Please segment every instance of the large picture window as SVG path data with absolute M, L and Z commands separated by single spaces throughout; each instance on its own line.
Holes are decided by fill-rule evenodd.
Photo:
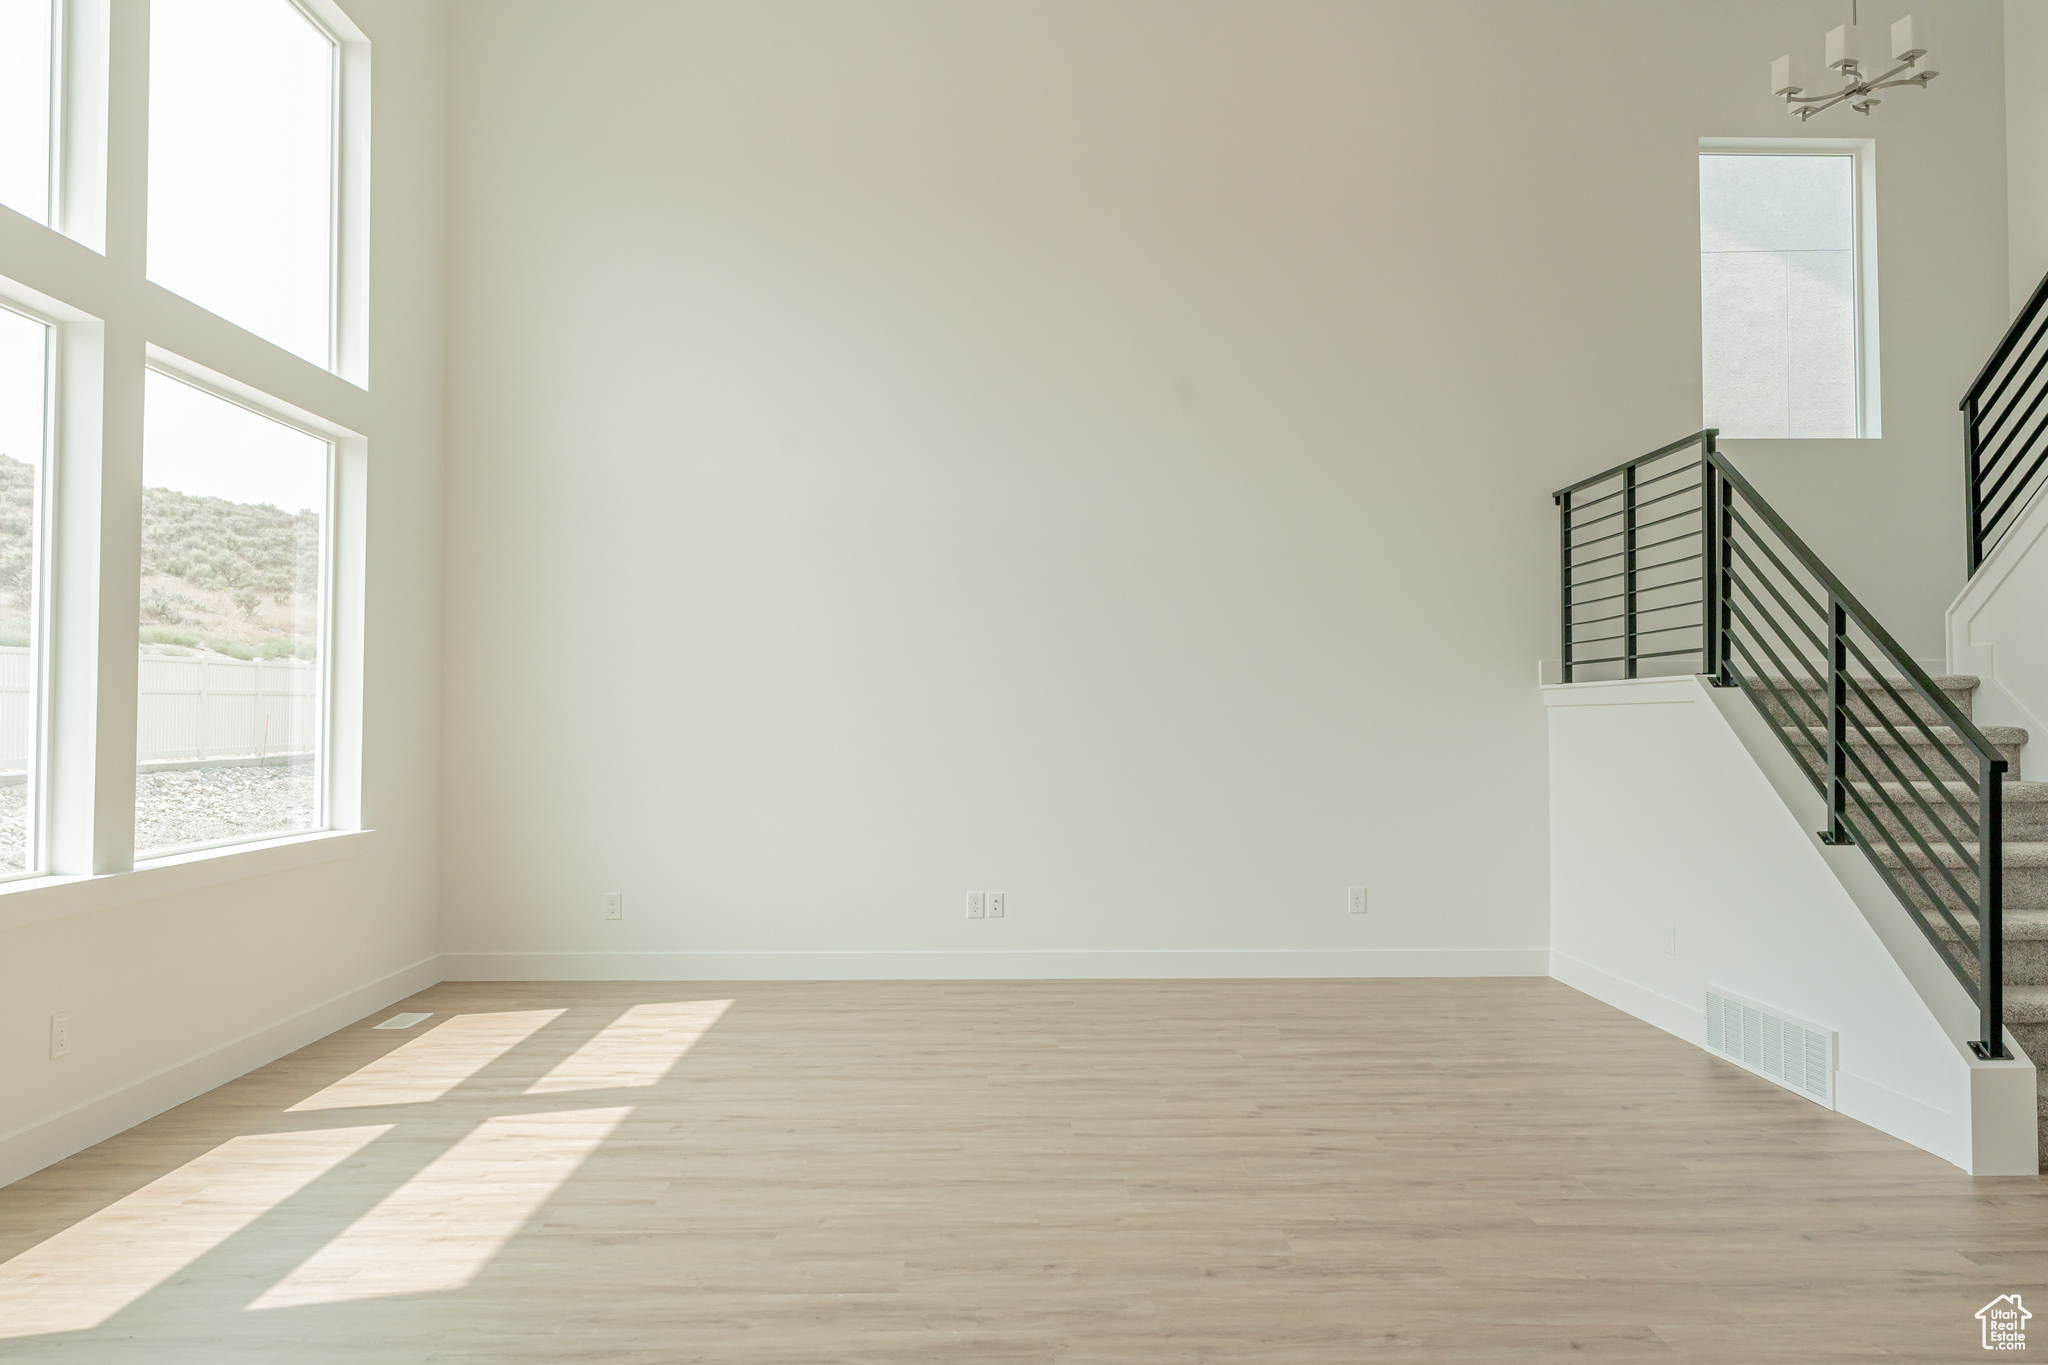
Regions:
M 1849 150 L 1803 153 L 1716 151 L 1700 156 L 1704 423 L 1729 438 L 1846 438 L 1864 434 L 1857 158 Z
M 154 370 L 146 386 L 137 730 L 136 856 L 141 859 L 180 850 L 325 828 L 322 797 L 325 562 L 332 448 L 328 441 Z
M 267 861 L 323 859 L 360 826 L 361 676 L 369 444 L 367 203 L 372 45 L 337 0 L 0 0 L 0 236 L 33 244 L 0 265 L 0 879 L 29 906 L 50 887 L 214 850 L 224 872 L 261 844 Z M 120 769 L 134 754 L 133 802 Z
M 335 363 L 337 43 L 291 0 L 152 0 L 147 269 L 151 280 L 324 368 Z
M 0 307 L 0 877 L 19 876 L 39 869 L 41 714 L 40 608 L 42 497 L 47 460 L 51 330 L 47 323 Z

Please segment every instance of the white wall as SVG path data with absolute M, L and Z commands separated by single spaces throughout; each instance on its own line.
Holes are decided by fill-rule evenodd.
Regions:
M 2041 77 L 2048 64 L 2048 0 L 2004 0 L 2003 10 L 2008 198 L 2009 305 L 2014 315 L 2048 271 L 2048 84 Z
M 601 973 L 1138 971 L 1122 954 L 1171 949 L 1251 972 L 1302 949 L 1325 971 L 1538 963 L 1545 940 L 1544 749 L 1529 661 L 1554 652 L 1554 487 L 1699 424 L 1697 138 L 1794 132 L 1765 92 L 1770 58 L 1840 21 L 1832 3 L 1581 4 L 990 0 L 987 4 L 456 0 L 445 822 L 450 945 L 466 975 L 599 971 L 561 953 L 735 954 L 602 960 Z M 1857 474 L 1842 514 L 1895 532 L 1840 566 L 1929 655 L 1959 569 L 1952 393 L 2003 319 L 1998 13 L 1936 0 L 1953 74 L 1836 131 L 1881 138 L 1888 411 L 1883 442 L 1757 443 L 1741 462 L 1816 517 L 1801 478 Z M 1005 921 L 965 922 L 963 892 L 1006 889 Z M 505 678 L 490 661 L 529 645 L 538 666 Z M 1370 915 L 1342 913 L 1350 883 L 1372 888 Z M 600 919 L 603 891 L 627 893 L 625 920 Z
M 138 83 L 121 84 L 147 47 L 143 5 L 116 0 L 111 158 L 117 179 L 105 259 L 0 210 L 0 274 L 103 316 L 126 299 L 147 323 L 108 328 L 108 450 L 138 459 L 143 346 L 231 360 L 239 378 L 366 435 L 369 445 L 362 822 L 376 832 L 320 849 L 283 849 L 0 896 L 0 1183 L 276 1056 L 436 978 L 442 393 L 447 32 L 445 7 L 433 0 L 348 0 L 347 11 L 373 41 L 374 101 L 370 387 L 364 394 L 140 281 L 139 171 L 145 128 Z M 49 1016 L 70 1011 L 73 1055 L 48 1059 Z
M 1824 848 L 1813 831 L 1825 825 L 1822 802 L 1746 697 L 1685 678 L 1544 688 L 1549 723 L 1553 975 L 1699 1045 L 1704 1043 L 1704 990 L 1711 985 L 1839 1033 L 1836 1108 L 1982 1175 L 2032 1173 L 2038 1164 L 2033 1065 L 2027 1060 L 1981 1063 L 1967 1052 L 1977 1021 L 1968 997 L 1856 848 Z
M 1972 716 L 1981 724 L 2017 726 L 2029 731 L 2030 740 L 2020 753 L 2023 776 L 2039 781 L 2048 758 L 2048 664 L 2048 564 L 2048 501 L 2038 498 L 2015 516 L 1977 573 L 1969 581 L 1947 612 L 1947 666 L 1949 670 L 1981 679 Z

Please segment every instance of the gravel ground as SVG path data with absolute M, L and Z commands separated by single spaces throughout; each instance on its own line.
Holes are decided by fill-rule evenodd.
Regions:
M 306 764 L 259 767 L 233 767 L 193 771 L 169 771 L 138 775 L 136 845 L 138 853 L 310 828 L 313 814 L 313 766 Z M 0 869 L 19 870 L 23 865 L 26 786 L 0 786 Z
M 306 763 L 260 767 L 231 767 L 193 771 L 169 771 L 137 775 L 136 848 L 140 857 L 147 851 L 311 828 L 313 813 L 313 765 Z

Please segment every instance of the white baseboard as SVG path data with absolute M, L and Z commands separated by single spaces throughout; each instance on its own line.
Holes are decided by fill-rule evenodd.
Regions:
M 959 980 L 1454 977 L 1549 975 L 1549 954 L 1544 949 L 1444 950 L 1363 949 L 1302 950 L 955 952 L 449 952 L 441 960 L 444 978 L 461 981 L 621 980 L 626 981 Z
M 299 1049 L 372 1012 L 444 980 L 441 957 L 433 956 L 193 1057 L 85 1101 L 66 1111 L 0 1135 L 0 1186 L 4 1186 Z
M 1550 976 L 1598 1000 L 1696 1045 L 1705 1046 L 1704 1001 L 1696 1007 L 1625 980 L 1560 951 L 1550 950 Z
M 1835 1077 L 1837 1111 L 1948 1160 L 1966 1170 L 1971 1170 L 1967 1125 L 1958 1123 L 1955 1114 L 1838 1068 Z
M 1967 1130 L 1960 1129 L 1955 1115 L 1839 1068 L 1835 1074 L 1835 1111 L 1971 1170 Z M 1563 983 L 1699 1047 L 1705 1048 L 1705 1011 L 1613 975 L 1565 953 L 1552 950 L 1552 975 Z

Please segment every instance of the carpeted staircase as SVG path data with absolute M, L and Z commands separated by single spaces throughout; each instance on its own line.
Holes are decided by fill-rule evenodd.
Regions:
M 1897 874 L 1903 864 L 1920 872 L 1963 927 L 1975 933 L 1974 907 L 1930 867 L 1930 851 L 1973 899 L 1976 879 L 1936 831 L 1943 817 L 1954 830 L 1961 824 L 1951 800 L 1974 819 L 1979 801 L 1974 783 L 1964 781 L 1923 732 L 1908 722 L 1903 706 L 1866 681 L 1865 690 L 1876 696 L 1877 708 L 1852 698 L 1851 712 L 1863 721 L 1869 736 L 1851 729 L 1851 746 L 1891 801 L 1877 801 L 1867 774 L 1852 761 L 1849 768 L 1857 794 L 1867 801 L 1896 846 L 1880 838 L 1873 841 L 1879 861 Z M 2020 749 L 2029 739 L 2025 729 L 1979 727 L 2010 764 L 2002 792 L 2005 1015 L 2010 1032 L 2037 1065 L 2048 1058 L 2048 783 L 2017 780 Z M 1795 688 L 1773 678 L 1779 693 L 1804 692 L 1808 706 L 1785 694 L 1768 708 L 1787 733 L 1792 749 L 1818 781 L 1826 765 L 1798 731 L 1824 747 L 1828 733 L 1815 712 L 1826 707 L 1822 689 L 1810 682 Z M 1910 876 L 1897 875 L 1912 902 L 1953 946 L 1968 952 Z M 1971 716 L 1978 678 L 1950 675 L 1933 681 L 1966 716 Z M 1933 706 L 1896 682 L 1893 689 L 1918 712 L 1939 741 L 1955 737 Z M 2037 1097 L 2044 1154 L 2048 1154 L 2048 1086 Z M 1871 818 L 1851 802 L 1851 827 L 1865 826 Z M 1937 790 L 1924 769 L 1943 779 L 1946 794 Z M 1876 721 L 1880 713 L 1898 732 L 1896 738 Z M 1925 849 L 1906 831 L 1909 823 L 1921 834 Z

